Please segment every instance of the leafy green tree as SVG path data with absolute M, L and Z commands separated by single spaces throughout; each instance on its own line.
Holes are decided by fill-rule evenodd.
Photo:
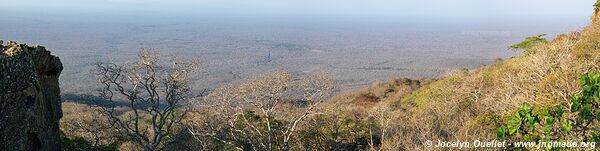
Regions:
M 526 54 L 528 54 L 531 52 L 530 49 L 535 46 L 541 44 L 547 43 L 548 42 L 547 39 L 543 38 L 547 34 L 540 34 L 540 35 L 528 37 L 523 41 L 521 42 L 510 46 L 510 49 L 515 50 L 524 50 L 525 55 Z
M 596 12 L 598 12 L 598 11 L 600 7 L 600 1 L 598 1 L 593 5 L 594 7 Z

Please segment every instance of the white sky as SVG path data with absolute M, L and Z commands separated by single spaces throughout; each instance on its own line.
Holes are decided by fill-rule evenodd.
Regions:
M 48 12 L 56 11 L 71 12 L 140 12 L 148 11 L 161 12 L 208 14 L 260 15 L 265 15 L 334 16 L 387 17 L 452 17 L 463 18 L 512 17 L 529 16 L 550 17 L 591 16 L 593 0 L 0 0 L 0 11 L 19 11 L 40 10 Z

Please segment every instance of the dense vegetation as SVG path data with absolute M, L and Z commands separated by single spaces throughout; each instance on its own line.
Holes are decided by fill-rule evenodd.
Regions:
M 523 42 L 510 47 L 526 52 L 520 56 L 474 70 L 461 69 L 451 72 L 436 80 L 393 78 L 386 82 L 378 82 L 360 91 L 329 97 L 336 85 L 332 77 L 325 74 L 294 75 L 286 72 L 277 72 L 250 79 L 245 82 L 220 87 L 201 98 L 189 98 L 195 100 L 190 113 L 157 145 L 157 149 L 170 150 L 377 150 L 417 150 L 425 148 L 424 143 L 429 140 L 455 141 L 490 140 L 503 139 L 511 141 L 559 140 L 598 141 L 600 83 L 600 67 L 600 25 L 595 23 L 584 29 L 559 36 L 549 42 L 540 35 L 526 38 Z M 102 147 L 98 150 L 108 149 L 116 143 L 119 150 L 139 150 L 140 146 L 131 137 L 119 135 L 104 117 L 96 114 L 94 108 L 87 108 L 80 104 L 67 104 L 64 109 L 66 114 L 61 125 L 66 135 L 65 140 L 67 145 L 76 147 L 75 143 L 81 142 L 86 146 Z M 78 119 L 81 115 L 87 118 Z M 124 107 L 123 111 L 131 110 Z

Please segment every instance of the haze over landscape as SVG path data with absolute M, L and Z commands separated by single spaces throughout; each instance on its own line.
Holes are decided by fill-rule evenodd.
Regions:
M 200 57 L 204 66 L 199 86 L 209 88 L 263 72 L 283 69 L 295 72 L 305 72 L 324 70 L 332 72 L 349 88 L 366 85 L 378 79 L 383 80 L 395 76 L 419 78 L 432 78 L 456 68 L 473 68 L 490 63 L 497 58 L 507 58 L 518 54 L 506 51 L 508 45 L 517 42 L 527 36 L 543 33 L 550 35 L 580 29 L 587 21 L 592 10 L 584 9 L 590 1 L 484 1 L 467 0 L 455 1 L 388 1 L 382 0 L 365 3 L 361 1 L 280 1 L 264 0 L 243 2 L 234 0 L 218 1 L 167 1 L 103 0 L 77 1 L 66 0 L 48 2 L 34 1 L 1 2 L 0 13 L 7 14 L 0 19 L 0 38 L 31 44 L 44 44 L 64 60 L 66 74 L 60 79 L 66 94 L 86 88 L 95 82 L 88 74 L 92 64 L 99 61 L 125 61 L 132 58 L 140 48 L 155 48 L 165 52 L 173 52 L 178 55 Z M 545 3 L 544 7 L 531 7 L 540 3 Z
M 127 151 L 242 150 L 267 151 L 314 150 L 348 150 L 393 151 L 416 150 L 595 150 L 600 138 L 600 0 L 301 0 L 22 0 L 16 1 L 0 0 L 0 77 L 0 150 Z

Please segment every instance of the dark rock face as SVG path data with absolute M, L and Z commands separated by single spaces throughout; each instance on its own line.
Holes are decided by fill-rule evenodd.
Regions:
M 0 40 L 0 150 L 46 150 L 51 151 L 60 150 L 60 138 L 59 121 L 62 116 L 59 84 L 58 79 L 63 67 L 59 58 L 53 55 L 42 46 L 35 46 L 31 47 L 24 44 L 18 44 L 14 42 L 9 42 L 4 46 Z

